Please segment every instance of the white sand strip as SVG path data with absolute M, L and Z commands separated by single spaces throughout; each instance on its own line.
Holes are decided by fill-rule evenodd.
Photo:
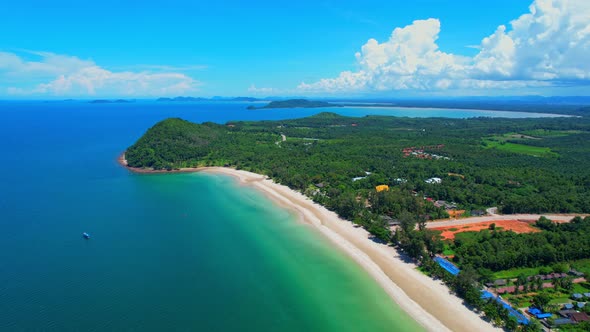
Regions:
M 334 213 L 315 203 L 303 195 L 285 186 L 277 184 L 261 175 L 244 171 L 218 167 L 202 168 L 202 171 L 229 175 L 238 178 L 241 183 L 254 187 L 281 206 L 296 212 L 303 221 L 312 225 L 352 258 L 374 278 L 400 307 L 429 331 L 455 331 L 459 332 L 488 331 L 502 331 L 483 320 L 476 314 L 463 305 L 461 299 L 451 294 L 445 285 L 417 271 L 414 264 L 404 262 L 394 248 L 372 241 L 368 232 L 359 227 L 354 227 L 352 223 L 341 219 Z

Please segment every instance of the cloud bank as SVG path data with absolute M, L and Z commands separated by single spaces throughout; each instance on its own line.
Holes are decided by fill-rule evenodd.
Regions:
M 335 93 L 342 92 L 410 90 L 435 91 L 455 89 L 507 89 L 518 88 L 586 85 L 590 83 L 590 62 L 587 57 L 590 52 L 590 0 L 536 0 L 529 8 L 530 12 L 510 22 L 510 28 L 502 25 L 492 34 L 481 41 L 478 54 L 472 57 L 461 56 L 443 52 L 436 43 L 442 27 L 438 19 L 417 20 L 405 27 L 394 29 L 389 39 L 381 43 L 374 39 L 370 40 L 355 54 L 359 70 L 341 72 L 338 77 L 322 79 L 316 82 L 299 84 L 298 90 L 307 93 Z
M 101 67 L 91 60 L 83 60 L 73 56 L 61 55 L 45 52 L 35 52 L 27 51 L 25 53 L 36 56 L 36 60 L 26 60 L 14 53 L 0 52 L 0 89 L 5 88 L 5 94 L 16 96 L 46 95 L 57 96 L 119 96 L 124 95 L 133 97 L 178 95 L 197 91 L 201 83 L 187 75 L 179 72 L 166 72 L 173 67 L 157 66 L 160 71 L 111 71 Z M 23 86 L 23 82 L 36 82 L 31 85 Z

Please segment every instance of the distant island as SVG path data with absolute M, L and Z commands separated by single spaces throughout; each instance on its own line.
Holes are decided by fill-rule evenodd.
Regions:
M 191 97 L 180 96 L 171 98 L 167 97 L 158 98 L 156 101 L 159 102 L 191 102 L 214 101 L 232 101 L 251 102 L 260 101 L 259 99 L 251 97 L 231 97 L 227 98 L 221 97 L 206 98 L 202 97 Z
M 96 104 L 103 104 L 120 103 L 130 103 L 134 101 L 122 99 L 111 100 L 105 99 L 96 99 L 98 100 L 93 100 L 89 101 L 89 103 Z
M 192 102 L 207 101 L 210 99 L 198 97 L 189 97 L 179 96 L 177 97 L 171 98 L 165 97 L 159 98 L 155 101 L 160 102 Z
M 286 108 L 314 108 L 337 107 L 342 107 L 342 105 L 334 104 L 328 102 L 320 101 L 314 101 L 303 99 L 289 99 L 291 100 L 273 101 L 268 104 L 264 106 L 259 107 L 253 106 L 249 106 L 246 108 L 251 110 L 256 109 L 263 109 Z
M 386 108 L 390 107 L 421 108 L 464 109 L 523 112 L 562 114 L 587 117 L 590 113 L 590 97 L 507 97 L 499 98 L 471 97 L 447 99 L 397 99 L 391 98 L 333 99 L 329 101 L 312 101 L 303 96 L 266 97 L 262 98 L 246 97 L 232 97 L 214 96 L 210 98 L 200 97 L 178 96 L 176 97 L 164 97 L 156 99 L 157 102 L 212 102 L 219 101 L 252 102 L 271 101 L 267 105 L 258 107 L 252 104 L 248 109 L 295 108 L 336 107 L 363 107 Z

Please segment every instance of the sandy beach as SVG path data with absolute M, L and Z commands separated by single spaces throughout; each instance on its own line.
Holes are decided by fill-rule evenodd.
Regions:
M 502 331 L 483 320 L 476 314 L 463 305 L 459 298 L 451 294 L 445 285 L 428 277 L 417 271 L 415 264 L 403 262 L 394 248 L 370 240 L 368 232 L 359 227 L 354 227 L 352 223 L 341 219 L 334 213 L 315 203 L 303 195 L 285 186 L 277 184 L 261 175 L 244 171 L 218 167 L 200 169 L 204 172 L 223 174 L 235 177 L 243 184 L 254 187 L 282 207 L 289 209 L 297 213 L 303 222 L 310 224 L 351 257 L 373 277 L 397 304 L 428 331 Z
M 141 169 L 128 167 L 123 153 L 117 160 L 120 164 L 135 173 L 158 173 L 203 172 L 228 175 L 236 178 L 241 184 L 250 186 L 256 189 L 280 206 L 296 213 L 304 223 L 311 225 L 360 265 L 384 290 L 399 306 L 428 331 L 454 331 L 458 332 L 487 331 L 502 331 L 483 320 L 480 316 L 464 306 L 461 299 L 450 293 L 449 289 L 440 281 L 436 281 L 418 271 L 415 264 L 405 262 L 394 248 L 372 240 L 369 233 L 360 227 L 356 227 L 350 222 L 342 219 L 335 213 L 314 202 L 302 194 L 282 185 L 276 183 L 262 175 L 232 168 L 212 167 L 177 169 L 173 171 Z

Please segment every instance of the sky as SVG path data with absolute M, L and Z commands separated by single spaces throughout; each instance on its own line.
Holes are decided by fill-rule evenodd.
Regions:
M 590 95 L 590 0 L 468 0 L 260 1 L 148 1 L 31 1 L 6 1 L 1 4 L 0 37 L 0 99 L 100 98 L 145 98 L 165 96 L 216 96 L 420 97 L 532 95 Z

